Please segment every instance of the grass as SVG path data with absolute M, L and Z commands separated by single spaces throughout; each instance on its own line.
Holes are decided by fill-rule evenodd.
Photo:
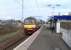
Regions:
M 4 35 L 0 35 L 0 42 L 3 42 L 12 37 L 18 34 L 16 33 L 18 32 L 11 32 L 13 33 L 8 33 Z
M 19 35 L 18 31 L 19 32 L 21 28 L 21 25 L 20 27 L 16 27 L 19 25 L 14 25 L 11 24 L 7 25 L 0 25 L 0 43 L 3 42 L 4 42 L 17 36 L 19 36 Z M 20 33 L 20 34 L 21 34 L 22 33 Z
M 0 28 L 0 35 L 3 35 L 9 33 L 14 32 L 18 30 L 18 28 L 11 28 L 7 27 L 4 27 Z

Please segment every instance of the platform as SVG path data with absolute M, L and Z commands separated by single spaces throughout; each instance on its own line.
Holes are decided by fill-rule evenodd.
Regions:
M 52 32 L 45 27 L 44 27 L 39 35 L 31 45 L 28 49 L 29 50 L 71 50 L 67 45 L 62 39 L 59 35 L 54 32 Z

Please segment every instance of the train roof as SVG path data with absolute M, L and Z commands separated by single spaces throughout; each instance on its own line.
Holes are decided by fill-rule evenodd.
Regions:
M 33 17 L 29 17 L 25 19 L 23 20 L 35 20 L 37 19 Z

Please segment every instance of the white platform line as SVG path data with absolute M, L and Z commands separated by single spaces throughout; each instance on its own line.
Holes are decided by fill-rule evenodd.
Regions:
M 12 50 L 27 50 L 27 49 L 33 42 L 39 34 L 41 30 L 41 28 L 34 33 L 28 38 L 23 42 L 20 44 L 15 48 Z

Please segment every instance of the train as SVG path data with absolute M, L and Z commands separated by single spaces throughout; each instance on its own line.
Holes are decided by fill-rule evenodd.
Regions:
M 38 23 L 37 19 L 36 19 L 33 17 L 29 17 L 25 19 L 24 20 L 24 31 L 26 35 L 30 35 L 39 29 L 40 27 Z

